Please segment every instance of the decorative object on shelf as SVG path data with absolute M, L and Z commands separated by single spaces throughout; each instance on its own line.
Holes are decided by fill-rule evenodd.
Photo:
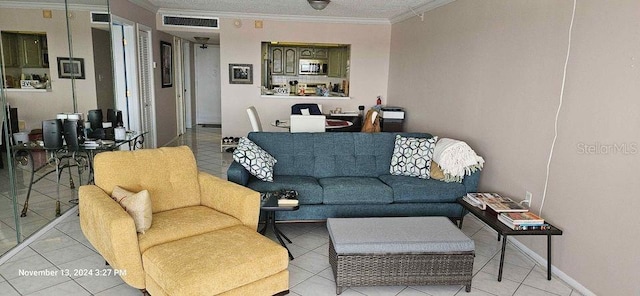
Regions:
M 323 10 L 330 2 L 330 0 L 308 0 L 308 2 L 311 6 L 313 8 L 316 10 Z
M 83 58 L 79 58 L 57 57 L 58 71 L 58 77 L 61 78 L 69 79 L 73 78 L 78 79 L 85 79 L 85 75 L 84 60 Z
M 161 74 L 162 88 L 172 87 L 173 82 L 172 59 L 172 44 L 164 41 L 160 41 L 161 57 Z
M 229 84 L 253 84 L 253 64 L 229 64 Z

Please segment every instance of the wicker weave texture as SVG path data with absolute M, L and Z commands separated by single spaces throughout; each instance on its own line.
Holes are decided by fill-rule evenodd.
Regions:
M 474 252 L 432 254 L 428 253 L 408 254 L 352 254 L 342 255 L 336 253 L 332 241 L 329 243 L 329 259 L 335 278 L 338 295 L 344 287 L 357 286 L 402 285 L 466 285 L 466 291 L 470 291 L 474 257 Z

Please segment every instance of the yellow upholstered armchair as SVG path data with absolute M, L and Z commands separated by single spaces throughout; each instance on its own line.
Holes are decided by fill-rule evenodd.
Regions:
M 288 291 L 288 257 L 286 249 L 257 233 L 260 200 L 259 193 L 203 172 L 199 172 L 192 152 L 187 146 L 130 151 L 119 151 L 100 153 L 94 158 L 95 185 L 82 186 L 79 191 L 80 222 L 83 233 L 114 270 L 130 286 L 146 291 L 153 295 L 272 295 Z M 152 224 L 144 233 L 138 233 L 133 219 L 122 206 L 110 197 L 116 186 L 135 193 L 147 190 L 151 199 Z

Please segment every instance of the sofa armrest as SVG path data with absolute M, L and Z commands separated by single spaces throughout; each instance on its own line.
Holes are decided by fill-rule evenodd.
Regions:
M 232 162 L 227 171 L 227 180 L 245 186 L 247 185 L 250 177 L 250 174 L 243 166 L 238 163 L 234 161 L 235 162 Z
M 469 176 L 465 176 L 462 183 L 465 187 L 465 189 L 467 193 L 472 192 L 478 192 L 478 187 L 480 176 L 481 171 L 477 170 L 470 175 Z
M 237 218 L 245 225 L 252 229 L 257 229 L 259 215 L 260 213 L 260 195 L 258 192 L 242 186 L 219 178 L 204 172 L 199 172 L 198 176 L 199 180 L 201 196 L 201 204 Z
M 127 284 L 139 289 L 145 289 L 145 278 L 135 225 L 131 216 L 115 201 L 100 188 L 94 185 L 87 185 L 79 187 L 79 212 L 81 229 L 86 238 L 113 268 L 127 272 L 120 275 Z

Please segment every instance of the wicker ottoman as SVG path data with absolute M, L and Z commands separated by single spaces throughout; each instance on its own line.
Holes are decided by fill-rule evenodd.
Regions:
M 392 218 L 327 218 L 327 227 L 330 235 L 329 258 L 336 283 L 336 293 L 341 294 L 343 288 L 352 286 L 395 285 L 466 285 L 466 291 L 470 293 L 474 255 L 474 242 L 463 233 L 446 217 L 396 217 Z

